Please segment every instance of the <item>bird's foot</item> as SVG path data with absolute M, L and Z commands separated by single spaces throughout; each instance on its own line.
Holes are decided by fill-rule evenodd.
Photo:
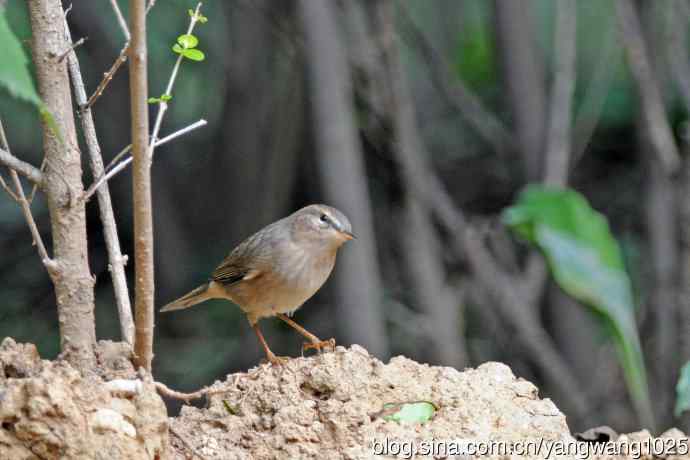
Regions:
M 266 355 L 266 360 L 270 363 L 277 366 L 281 366 L 286 365 L 289 359 L 290 358 L 286 357 L 278 356 L 272 353 Z
M 334 338 L 324 341 L 318 340 L 320 341 L 304 342 L 302 345 L 302 355 L 307 350 L 316 349 L 320 354 L 324 350 L 335 351 L 336 342 Z

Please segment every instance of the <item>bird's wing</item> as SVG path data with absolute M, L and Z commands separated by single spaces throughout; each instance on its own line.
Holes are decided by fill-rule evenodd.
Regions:
M 259 235 L 253 235 L 234 249 L 213 272 L 211 278 L 214 281 L 227 285 L 254 278 L 258 276 L 262 273 L 263 258 L 260 250 Z
M 234 284 L 243 280 L 250 271 L 247 267 L 235 265 L 231 261 L 226 260 L 214 270 L 211 276 L 212 280 L 226 285 Z

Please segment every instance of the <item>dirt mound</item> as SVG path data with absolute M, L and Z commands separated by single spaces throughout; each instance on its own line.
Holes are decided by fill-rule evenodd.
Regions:
M 676 458 L 658 450 L 660 446 L 673 447 L 667 443 L 642 444 L 650 437 L 646 431 L 613 437 L 612 442 L 635 444 L 622 455 L 599 454 L 583 448 L 588 443 L 576 443 L 570 434 L 564 417 L 549 399 L 539 399 L 536 386 L 514 376 L 505 364 L 489 363 L 461 372 L 451 368 L 427 366 L 399 356 L 385 365 L 357 346 L 307 358 L 290 359 L 284 367 L 264 365 L 215 383 L 207 394 L 207 408 L 184 406 L 179 417 L 167 418 L 166 409 L 153 384 L 138 377 L 131 366 L 125 345 L 109 342 L 98 343 L 98 375 L 83 377 L 63 360 L 42 361 L 34 346 L 5 339 L 0 346 L 0 459 L 133 459 L 183 460 L 194 459 L 361 459 L 384 458 L 590 458 L 598 460 L 643 458 L 690 459 L 688 455 Z M 426 422 L 405 423 L 386 419 L 400 407 L 384 410 L 388 403 L 420 402 L 431 402 L 437 410 Z M 675 439 L 677 448 L 688 440 L 679 430 L 671 430 L 661 437 Z
M 100 342 L 97 351 L 100 376 L 83 377 L 66 362 L 59 360 L 53 362 L 42 360 L 33 344 L 18 344 L 7 337 L 0 346 L 0 459 L 22 460 L 27 459 L 162 459 L 168 445 L 167 414 L 165 406 L 152 385 L 138 380 L 110 380 L 137 377 L 121 345 L 110 342 Z
M 424 440 L 476 439 L 498 441 L 524 441 L 528 439 L 543 439 L 547 441 L 572 441 L 565 418 L 551 401 L 539 399 L 537 388 L 529 382 L 515 377 L 507 366 L 497 363 L 488 363 L 463 372 L 450 368 L 424 365 L 402 357 L 395 357 L 387 365 L 372 357 L 360 346 L 347 349 L 338 346 L 335 352 L 308 358 L 291 359 L 283 369 L 265 365 L 244 373 L 232 375 L 224 382 L 214 384 L 207 409 L 184 406 L 179 417 L 169 419 L 175 436 L 171 436 L 174 459 L 190 459 L 192 449 L 208 459 L 368 459 L 388 447 L 388 454 L 395 454 L 395 440 L 413 440 L 419 447 Z M 380 413 L 385 403 L 431 401 L 439 408 L 430 421 L 422 424 L 407 424 L 384 420 Z

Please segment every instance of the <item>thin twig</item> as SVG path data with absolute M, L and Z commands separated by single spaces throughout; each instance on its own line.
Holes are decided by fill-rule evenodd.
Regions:
M 120 67 L 126 62 L 130 48 L 131 35 L 129 29 L 118 5 L 117 0 L 110 0 L 121 28 L 127 40 L 120 53 L 110 68 L 106 73 L 94 92 L 89 98 L 85 106 L 81 109 L 90 108 L 101 95 L 112 79 Z M 156 2 L 150 1 L 147 7 L 146 12 L 147 14 Z
M 41 171 L 32 165 L 21 160 L 12 155 L 9 151 L 0 148 L 0 163 L 17 172 L 36 184 L 41 184 L 43 180 L 43 175 Z
M 117 71 L 127 59 L 130 47 L 130 42 L 128 41 L 123 48 L 109 70 L 105 73 L 103 78 L 92 95 L 89 98 L 82 110 L 90 108 L 101 95 L 110 82 Z
M 207 458 L 202 454 L 193 446 L 178 432 L 170 425 L 168 427 L 169 431 L 177 437 L 187 449 L 191 451 L 193 455 L 195 455 L 203 460 L 207 460 Z
M 107 172 L 99 177 L 85 192 L 81 199 L 87 201 L 99 187 L 121 171 L 132 162 L 132 157 L 130 156 L 110 169 L 111 165 L 115 164 L 116 160 L 117 160 L 126 154 L 131 150 L 131 144 L 130 144 L 117 154 L 113 161 L 106 167 Z M 196 129 L 206 125 L 207 121 L 202 119 L 159 140 L 155 143 L 155 147 L 162 145 L 176 138 Z
M 13 168 L 10 172 L 16 190 L 16 194 L 33 239 L 43 263 L 51 276 L 55 273 L 57 266 L 56 262 L 50 259 L 30 209 L 29 204 L 25 196 L 21 182 L 17 173 Z M 0 119 L 0 141 L 4 149 L 11 155 L 9 146 L 1 119 Z
M 152 134 L 149 141 L 148 154 L 150 158 L 152 158 L 156 144 L 158 134 L 160 130 L 163 118 L 168 108 L 167 102 L 164 101 L 160 102 Z M 184 58 L 180 53 L 174 66 L 164 94 L 172 95 L 172 89 L 176 79 L 181 63 Z M 199 2 L 195 10 L 194 15 L 191 16 L 189 26 L 186 34 L 191 34 L 198 20 L 199 12 L 203 3 Z
M 205 387 L 201 389 L 194 392 L 188 393 L 179 392 L 171 389 L 161 382 L 154 382 L 155 386 L 160 395 L 167 397 L 184 401 L 188 403 L 192 400 L 201 398 L 212 392 L 210 387 Z
M 87 37 L 83 37 L 78 40 L 70 45 L 68 49 L 61 54 L 58 58 L 58 63 L 61 63 L 65 58 L 71 52 L 79 46 L 80 46 L 86 41 Z
M 131 35 L 126 21 L 121 11 L 117 0 L 110 0 L 110 2 L 115 14 L 119 25 L 128 43 L 130 41 Z
M 134 334 L 134 325 L 125 270 L 127 256 L 122 254 L 110 194 L 107 187 L 103 187 L 98 190 L 98 200 L 101 218 L 108 256 L 109 266 L 118 313 L 122 339 L 129 344 L 133 346 Z M 87 108 L 82 110 L 80 120 L 87 147 L 92 173 L 94 177 L 102 175 L 104 170 L 100 147 L 91 110 Z M 72 52 L 68 58 L 68 67 L 71 78 L 77 105 L 82 106 L 87 103 L 85 87 L 76 53 Z M 71 36 L 68 24 L 66 20 L 64 22 L 66 38 L 70 42 Z
M 28 200 L 29 205 L 31 205 L 33 201 L 39 185 L 38 183 L 34 183 L 31 190 Z M 41 173 L 43 173 L 45 169 L 47 161 L 45 157 L 44 157 L 42 161 L 40 169 Z
M 19 198 L 12 190 L 7 184 L 3 176 L 0 173 L 0 185 L 8 194 L 14 201 L 19 202 Z

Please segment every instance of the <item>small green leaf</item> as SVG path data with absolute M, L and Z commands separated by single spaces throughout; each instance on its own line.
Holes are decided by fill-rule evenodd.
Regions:
M 160 103 L 162 99 L 154 97 L 151 97 L 147 99 L 147 101 L 149 104 L 153 104 Z
M 182 54 L 183 50 L 183 48 L 177 43 L 172 46 L 172 51 L 179 54 Z
M 429 421 L 437 411 L 437 407 L 432 402 L 424 401 L 416 401 L 418 402 L 398 403 L 388 403 L 383 405 L 383 419 L 387 421 L 394 421 L 400 423 L 423 423 Z
M 690 409 L 690 360 L 681 369 L 679 379 L 676 388 L 676 402 L 674 412 L 675 417 L 679 417 L 685 411 Z
M 193 49 L 198 45 L 198 41 L 197 37 L 191 34 L 180 35 L 177 39 L 177 41 L 183 48 L 188 49 Z
M 231 406 L 226 400 L 222 400 L 222 402 L 227 412 L 231 415 L 237 415 L 241 412 L 240 411 L 238 406 Z
M 160 96 L 160 100 L 164 102 L 167 102 L 171 100 L 172 99 L 172 95 L 168 94 L 163 94 Z
M 206 58 L 203 52 L 199 50 L 195 49 L 183 49 L 180 54 L 189 59 L 196 61 L 202 61 Z
M 190 17 L 194 17 L 195 14 L 193 10 L 192 9 L 188 9 L 188 13 Z
M 203 24 L 207 22 L 208 21 L 207 17 L 203 16 L 200 12 L 197 19 L 198 21 L 199 22 Z

